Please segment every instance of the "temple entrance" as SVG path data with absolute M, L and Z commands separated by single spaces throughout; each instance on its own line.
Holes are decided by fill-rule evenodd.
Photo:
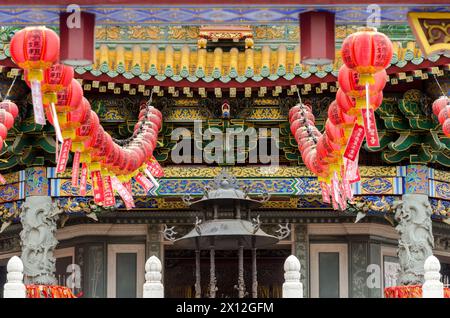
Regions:
M 195 298 L 195 252 L 191 250 L 167 249 L 165 251 L 164 277 L 165 295 L 169 298 Z M 258 298 L 281 298 L 284 271 L 283 266 L 285 260 L 291 253 L 291 249 L 283 246 L 283 248 L 271 249 L 262 249 L 257 251 L 258 275 Z M 235 287 L 238 283 L 238 251 L 234 250 L 217 250 L 215 255 L 217 286 L 217 298 L 238 298 L 238 291 Z M 202 298 L 209 298 L 209 279 L 210 275 L 209 250 L 201 250 L 201 282 Z M 246 289 L 246 298 L 251 297 L 251 285 L 252 281 L 251 277 L 252 273 L 251 268 L 251 250 L 244 250 L 244 277 Z

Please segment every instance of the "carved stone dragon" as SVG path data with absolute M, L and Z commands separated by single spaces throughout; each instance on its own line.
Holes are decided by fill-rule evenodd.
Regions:
M 54 250 L 58 242 L 55 236 L 57 227 L 56 222 L 58 220 L 60 211 L 56 203 L 51 201 L 50 197 L 39 197 L 28 197 L 22 208 L 22 212 L 20 216 L 23 228 L 20 234 L 22 249 L 22 260 L 24 264 L 24 272 L 27 278 L 27 283 L 31 284 L 54 285 L 57 283 L 56 279 L 54 275 L 56 269 L 55 264 Z
M 400 201 L 394 202 L 395 218 L 399 223 L 395 228 L 400 235 L 398 251 L 398 255 L 401 267 L 399 275 L 401 285 L 415 285 L 422 284 L 424 280 L 424 263 L 427 257 L 432 255 L 432 249 L 434 246 L 434 241 L 432 231 L 432 223 L 431 218 L 432 210 L 427 196 L 414 194 L 405 194 Z

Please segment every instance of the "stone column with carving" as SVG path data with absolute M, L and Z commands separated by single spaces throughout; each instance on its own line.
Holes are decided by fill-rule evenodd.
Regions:
M 394 206 L 395 212 L 395 218 L 398 223 L 396 229 L 400 236 L 398 248 L 398 255 L 400 263 L 400 267 L 399 280 L 401 285 L 421 285 L 424 281 L 424 265 L 425 261 L 432 253 L 434 242 L 432 231 L 432 224 L 431 217 L 432 211 L 430 203 L 428 199 L 428 169 L 426 166 L 414 165 L 406 167 L 405 186 L 405 192 L 401 200 L 395 202 Z
M 300 282 L 302 283 L 303 291 L 303 297 L 309 297 L 309 244 L 308 233 L 306 224 L 295 224 L 294 239 L 294 245 L 295 255 L 299 260 L 301 265 L 300 270 Z
M 55 285 L 57 282 L 55 275 L 55 262 L 54 251 L 58 242 L 55 236 L 57 228 L 56 222 L 58 219 L 60 211 L 56 203 L 52 202 L 52 198 L 48 196 L 28 196 L 22 207 L 22 211 L 20 216 L 23 229 L 20 234 L 22 250 L 21 258 L 24 266 L 25 284 Z

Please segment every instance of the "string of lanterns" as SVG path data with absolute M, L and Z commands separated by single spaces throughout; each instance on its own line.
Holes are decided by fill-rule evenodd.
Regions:
M 447 137 L 450 137 L 450 100 L 447 96 L 443 95 L 433 102 L 432 108 L 433 112 L 437 117 L 439 122 L 442 126 L 442 129 L 444 133 Z
M 379 147 L 379 141 L 374 112 L 381 105 L 383 98 L 382 91 L 386 83 L 386 70 L 392 57 L 392 44 L 388 37 L 372 28 L 362 28 L 357 32 L 350 35 L 344 40 L 341 53 L 344 64 L 340 69 L 338 76 L 339 88 L 336 94 L 336 98 L 328 107 L 328 118 L 325 124 L 325 131 L 322 135 L 315 126 L 315 119 L 310 106 L 301 103 L 291 108 L 289 114 L 291 132 L 297 141 L 302 158 L 307 168 L 317 176 L 322 192 L 322 198 L 325 203 L 331 203 L 334 209 L 346 209 L 348 200 L 352 200 L 353 195 L 351 184 L 360 180 L 358 165 L 358 153 L 365 137 L 368 147 Z
M 131 179 L 134 178 L 147 192 L 158 183 L 155 177 L 163 177 L 163 170 L 153 155 L 162 121 L 162 113 L 148 103 L 141 111 L 132 138 L 125 143 L 117 143 L 101 125 L 97 114 L 92 110 L 89 102 L 83 95 L 83 91 L 78 81 L 74 79 L 74 72 L 72 67 L 57 63 L 59 48 L 59 37 L 55 32 L 44 27 L 27 27 L 17 32 L 11 40 L 10 50 L 12 58 L 19 67 L 23 68 L 25 81 L 31 87 L 35 120 L 37 124 L 45 125 L 45 117 L 54 126 L 57 138 L 62 144 L 58 157 L 56 170 L 58 174 L 65 171 L 70 151 L 74 152 L 72 171 L 72 187 L 79 187 L 79 194 L 85 196 L 87 191 L 87 180 L 90 175 L 95 203 L 106 207 L 115 205 L 114 190 L 121 196 L 127 209 L 133 208 L 134 204 L 131 192 Z M 0 123 L 2 114 L 0 110 Z

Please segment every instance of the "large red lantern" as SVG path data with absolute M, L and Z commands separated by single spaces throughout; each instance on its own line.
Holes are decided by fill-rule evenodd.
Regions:
M 43 71 L 57 62 L 59 55 L 59 50 L 60 44 L 58 35 L 52 30 L 42 26 L 40 27 L 27 27 L 17 32 L 10 41 L 10 49 L 11 57 L 18 66 L 24 69 L 28 70 L 27 80 L 39 82 L 43 80 Z
M 389 38 L 383 33 L 377 32 L 376 28 L 364 27 L 357 32 L 350 35 L 343 41 L 341 53 L 343 61 L 347 67 L 354 70 L 360 74 L 359 82 L 362 86 L 367 83 L 374 84 L 375 82 L 374 74 L 383 70 L 389 66 L 393 53 L 393 45 Z

